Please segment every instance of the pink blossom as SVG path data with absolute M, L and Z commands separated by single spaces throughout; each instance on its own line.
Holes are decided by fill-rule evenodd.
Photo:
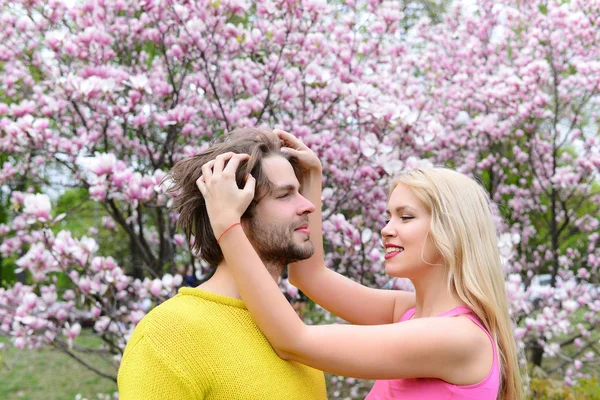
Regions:
M 112 173 L 114 169 L 117 162 L 116 156 L 111 153 L 96 153 L 96 156 L 88 161 L 90 170 L 97 175 L 101 175 L 108 174 Z
M 26 308 L 30 310 L 36 307 L 37 301 L 38 298 L 36 294 L 32 293 L 29 293 L 23 297 L 23 304 Z
M 98 319 L 94 325 L 94 330 L 99 333 L 102 333 L 107 330 L 111 322 L 110 318 L 106 316 L 103 316 Z
M 146 314 L 144 311 L 140 310 L 134 310 L 136 311 L 132 311 L 130 315 L 130 320 L 132 324 L 137 325 Z
M 185 236 L 182 234 L 175 234 L 173 238 L 174 244 L 177 246 L 183 246 L 185 243 Z
M 280 283 L 281 288 L 284 293 L 286 293 L 293 299 L 297 298 L 298 293 L 298 289 L 290 283 L 288 279 L 282 279 Z
M 90 311 L 91 311 L 92 315 L 96 318 L 100 317 L 102 311 L 101 310 L 101 309 L 95 306 L 93 306 Z
M 25 347 L 26 343 L 24 338 L 22 337 L 16 337 L 13 342 L 14 346 L 20 349 L 22 349 Z
M 63 331 L 64 335 L 67 337 L 67 341 L 70 347 L 72 347 L 74 340 L 78 337 L 81 332 L 81 325 L 78 323 L 71 325 L 67 322 L 66 321 L 65 328 Z
M 161 281 L 162 280 L 154 279 L 151 284 L 150 289 L 150 293 L 155 296 L 160 296 L 162 291 L 163 285 Z
M 24 207 L 23 212 L 34 217 L 43 222 L 47 222 L 50 218 L 50 214 L 51 206 L 49 197 L 45 194 L 26 194 L 24 200 Z
M 79 290 L 80 289 L 82 292 L 87 293 L 91 291 L 91 284 L 90 280 L 86 277 L 81 277 L 78 283 Z
M 56 312 L 56 318 L 60 321 L 65 321 L 68 315 L 67 311 L 65 309 L 61 308 Z
M 108 190 L 104 184 L 99 184 L 101 185 L 97 185 L 90 187 L 89 191 L 90 195 L 91 198 L 98 201 L 102 201 L 106 199 Z

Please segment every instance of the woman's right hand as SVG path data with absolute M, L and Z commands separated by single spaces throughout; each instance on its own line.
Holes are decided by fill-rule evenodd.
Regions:
M 203 196 L 215 238 L 219 238 L 226 229 L 232 225 L 241 221 L 241 217 L 253 199 L 256 180 L 249 174 L 243 189 L 238 188 L 236 181 L 236 172 L 240 163 L 250 158 L 249 154 L 237 154 L 230 152 L 220 155 L 202 166 L 202 176 L 197 179 L 196 184 Z

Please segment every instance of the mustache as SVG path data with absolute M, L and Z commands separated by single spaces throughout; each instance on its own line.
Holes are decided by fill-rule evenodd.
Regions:
M 307 225 L 309 224 L 309 220 L 307 216 L 306 218 L 304 218 L 293 226 L 292 230 L 298 229 L 298 228 L 302 226 Z

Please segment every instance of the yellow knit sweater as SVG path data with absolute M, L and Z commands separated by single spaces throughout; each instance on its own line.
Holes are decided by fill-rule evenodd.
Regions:
M 198 289 L 182 288 L 176 296 L 152 310 L 136 327 L 125 350 L 118 375 L 119 400 L 141 399 L 146 400 L 193 399 L 220 400 L 296 400 L 327 399 L 323 373 L 298 363 L 285 361 L 279 358 L 254 322 L 242 301 Z

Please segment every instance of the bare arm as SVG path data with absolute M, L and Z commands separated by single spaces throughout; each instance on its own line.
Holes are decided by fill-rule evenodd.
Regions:
M 301 190 L 302 195 L 315 205 L 315 211 L 309 215 L 310 237 L 315 249 L 313 256 L 306 260 L 299 261 L 290 265 L 288 270 L 291 283 L 300 289 L 313 301 L 339 317 L 354 324 L 365 325 L 383 324 L 397 322 L 405 311 L 415 304 L 415 298 L 413 293 L 393 290 L 384 290 L 369 288 L 358 283 L 326 267 L 324 261 L 323 237 L 322 232 L 322 168 L 317 156 L 293 135 L 276 129 L 279 137 L 290 150 L 290 153 L 298 158 L 304 167 L 303 182 Z
M 469 369 L 479 350 L 473 348 L 472 335 L 466 334 L 464 322 L 457 318 L 428 318 L 396 324 L 365 326 L 339 325 L 306 326 L 299 318 L 280 291 L 246 237 L 241 227 L 237 226 L 224 236 L 221 245 L 226 262 L 231 270 L 241 295 L 259 327 L 281 358 L 297 361 L 330 373 L 365 379 L 390 379 L 424 377 L 435 377 L 451 381 L 456 379 L 456 371 Z
M 235 172 L 240 161 L 249 156 L 228 153 L 203 166 L 203 175 L 197 182 L 205 200 L 215 236 L 220 238 L 220 243 L 227 266 L 233 276 L 239 291 L 255 321 L 274 348 L 282 358 L 295 360 L 325 371 L 353 377 L 382 379 L 420 377 L 438 377 L 444 379 L 451 377 L 453 372 L 472 367 L 481 348 L 474 345 L 472 330 L 464 326 L 464 318 L 433 318 L 410 321 L 400 324 L 365 326 L 332 325 L 326 326 L 306 326 L 288 303 L 249 241 L 239 223 L 240 217 L 253 198 L 255 179 L 250 176 L 243 190 L 238 189 L 235 179 Z

